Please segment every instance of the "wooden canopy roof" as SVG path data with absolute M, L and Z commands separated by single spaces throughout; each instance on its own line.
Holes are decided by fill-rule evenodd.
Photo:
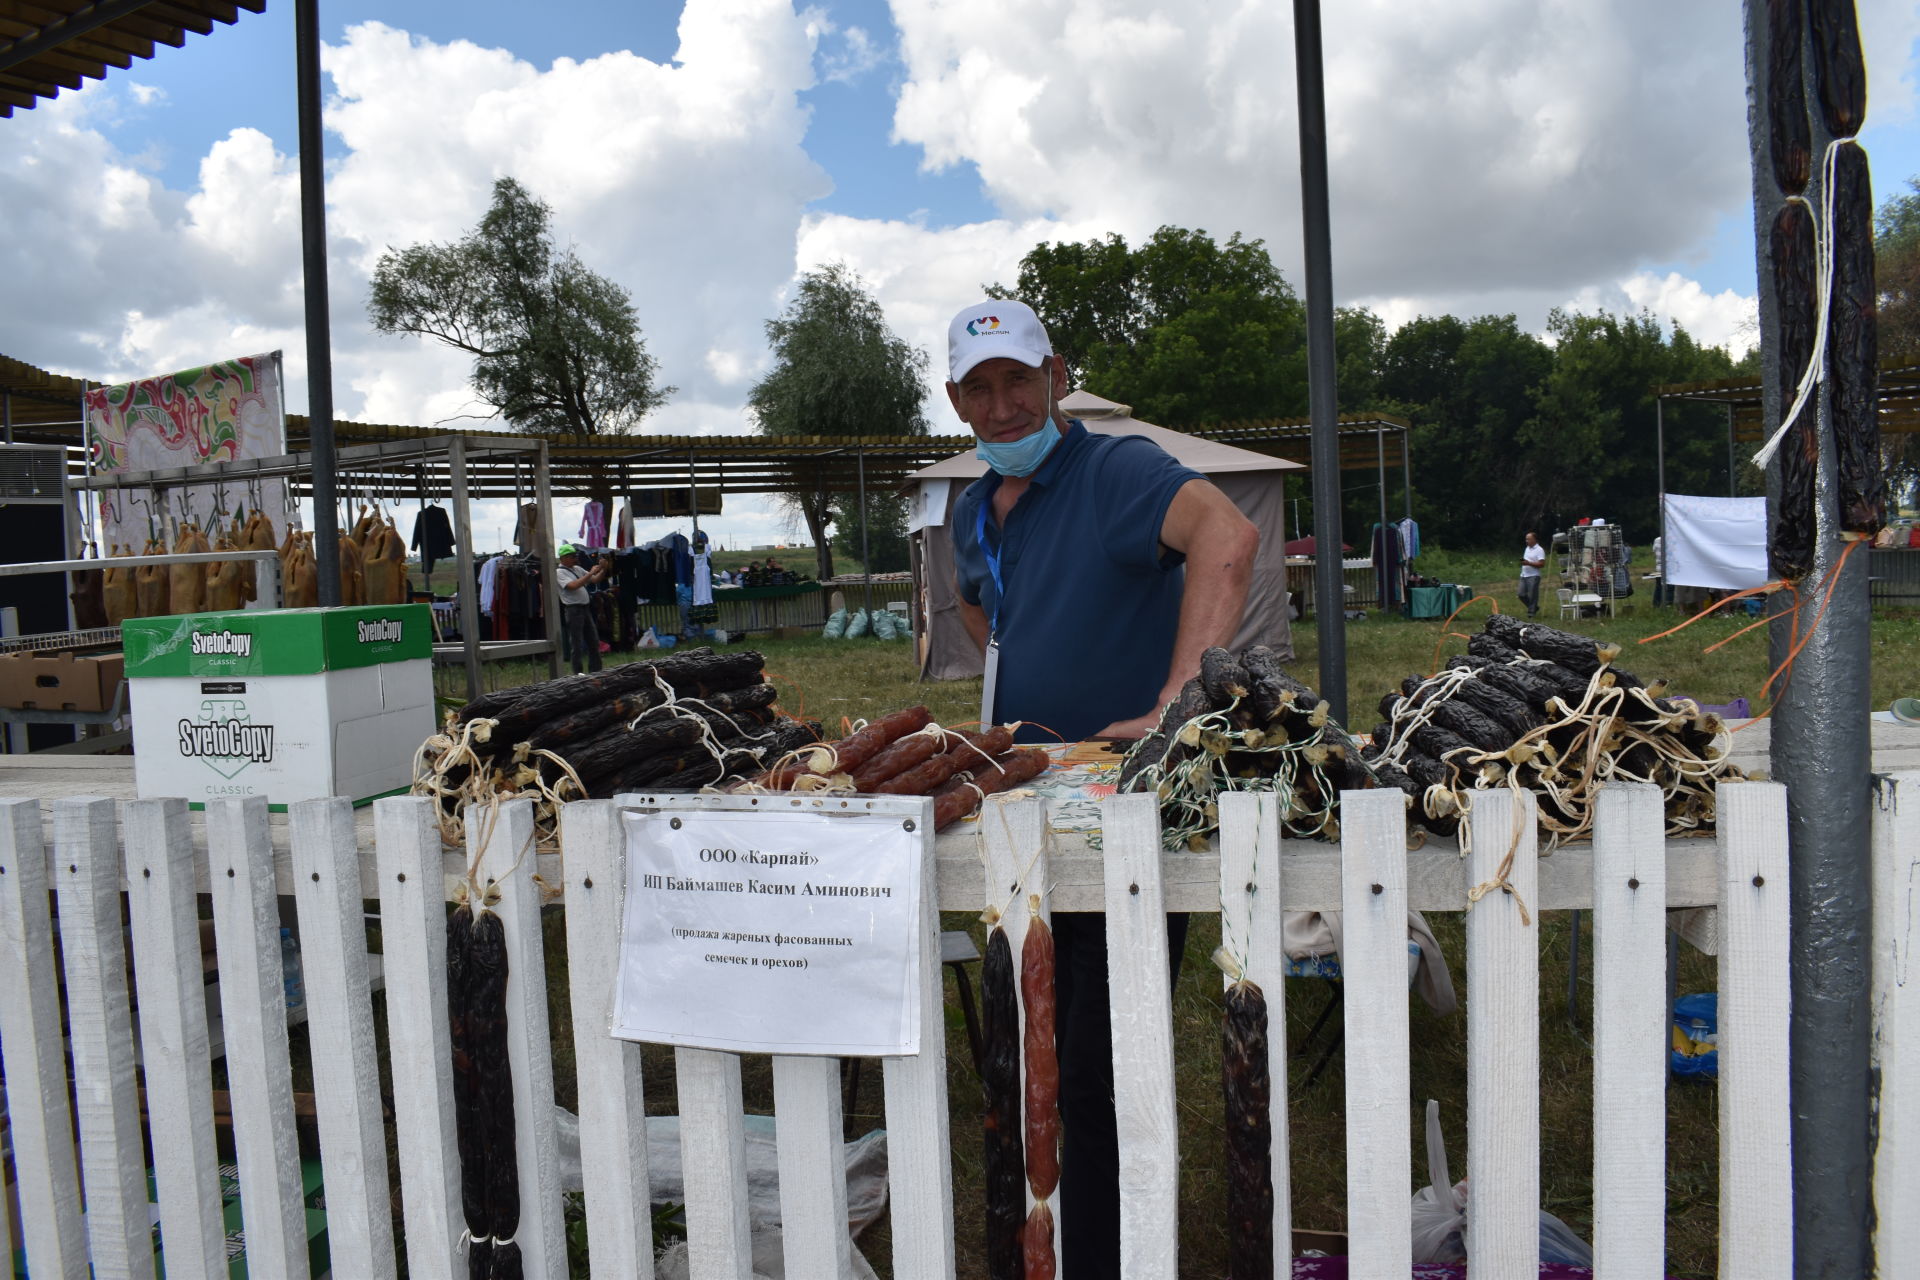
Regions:
M 158 45 L 181 47 L 189 34 L 209 35 L 217 24 L 234 24 L 242 11 L 263 12 L 267 0 L 121 0 L 0 0 L 0 117 L 9 117 L 17 110 L 31 109 L 41 99 L 53 99 L 61 89 L 79 90 L 86 80 L 104 80 L 110 67 L 130 70 L 134 59 L 151 59 Z
M 547 434 L 553 490 L 572 494 L 641 488 L 684 488 L 691 483 L 733 494 L 777 492 L 808 484 L 840 491 L 854 491 L 862 475 L 875 492 L 903 486 L 912 472 L 974 447 L 967 434 L 912 437 L 770 437 L 744 434 L 587 436 Z M 78 450 L 83 438 L 79 418 L 83 382 L 0 354 L 0 392 L 15 441 L 66 445 Z M 474 497 L 510 497 L 526 490 L 525 456 L 504 442 L 529 440 L 528 434 L 335 421 L 336 444 L 342 448 L 457 434 L 502 440 L 502 450 L 473 460 Z M 1307 419 L 1279 419 L 1191 428 L 1189 434 L 1308 465 L 1311 428 Z M 1388 465 L 1399 465 L 1399 446 L 1391 438 L 1410 429 L 1405 420 L 1385 415 L 1353 414 L 1340 417 L 1342 470 L 1370 470 L 1376 466 L 1383 435 Z M 289 414 L 287 447 L 292 453 L 310 449 L 308 417 Z
M 1730 406 L 1733 417 L 1733 434 L 1737 441 L 1760 442 L 1764 437 L 1762 418 L 1762 385 L 1758 374 L 1738 378 L 1656 386 L 1652 393 L 1661 400 L 1713 402 Z M 1911 360 L 1889 360 L 1880 366 L 1878 402 L 1881 432 L 1885 434 L 1905 434 L 1920 431 L 1920 365 Z

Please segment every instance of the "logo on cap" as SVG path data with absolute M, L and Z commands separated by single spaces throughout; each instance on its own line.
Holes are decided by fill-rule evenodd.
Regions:
M 966 324 L 966 329 L 969 334 L 975 336 L 983 336 L 983 332 L 989 333 L 999 328 L 1000 322 L 998 316 L 983 316 L 970 321 Z M 980 326 L 985 326 L 984 331 Z

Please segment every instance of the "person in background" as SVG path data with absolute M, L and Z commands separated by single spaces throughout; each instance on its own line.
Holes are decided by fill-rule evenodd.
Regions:
M 1529 531 L 1525 534 L 1518 589 L 1518 595 L 1528 617 L 1537 617 L 1542 575 L 1542 569 L 1547 557 L 1545 548 L 1540 545 L 1534 532 Z
M 581 569 L 578 550 L 571 543 L 562 543 L 558 549 L 559 564 L 557 569 L 565 635 L 573 673 L 602 670 L 600 643 L 586 588 L 604 579 L 612 565 L 611 556 L 602 556 L 592 569 Z

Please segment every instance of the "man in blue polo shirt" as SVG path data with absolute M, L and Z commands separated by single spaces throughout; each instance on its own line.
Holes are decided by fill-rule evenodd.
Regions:
M 1152 727 L 1212 645 L 1227 645 L 1239 628 L 1258 542 L 1258 531 L 1215 486 L 1143 437 L 1097 435 L 1059 413 L 1057 401 L 1067 392 L 1065 368 L 1033 310 L 1016 301 L 991 300 L 966 309 L 950 324 L 948 395 L 991 471 L 967 489 L 955 506 L 952 528 L 962 619 L 987 658 L 995 695 L 983 714 L 995 722 L 1026 721 L 1022 740 L 1139 737 Z M 1056 912 L 1056 1001 L 1064 1140 L 1060 1204 L 1063 1280 L 1105 1280 L 1119 1275 L 1119 1199 L 1104 915 Z M 1170 940 L 1176 967 L 1186 922 L 1170 917 Z

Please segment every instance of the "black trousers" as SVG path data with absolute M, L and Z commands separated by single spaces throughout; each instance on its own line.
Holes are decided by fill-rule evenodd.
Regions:
M 1056 1047 L 1059 1060 L 1063 1145 L 1060 1195 L 1063 1280 L 1117 1280 L 1120 1274 L 1120 1231 L 1119 1172 L 1108 973 L 1106 916 L 1102 913 L 1055 913 L 1052 919 L 1056 950 Z M 1167 921 L 1171 981 L 1176 983 L 1188 928 L 1187 914 L 1169 914 Z
M 564 637 L 574 674 L 602 670 L 602 659 L 599 649 L 599 639 L 590 604 L 563 604 Z

